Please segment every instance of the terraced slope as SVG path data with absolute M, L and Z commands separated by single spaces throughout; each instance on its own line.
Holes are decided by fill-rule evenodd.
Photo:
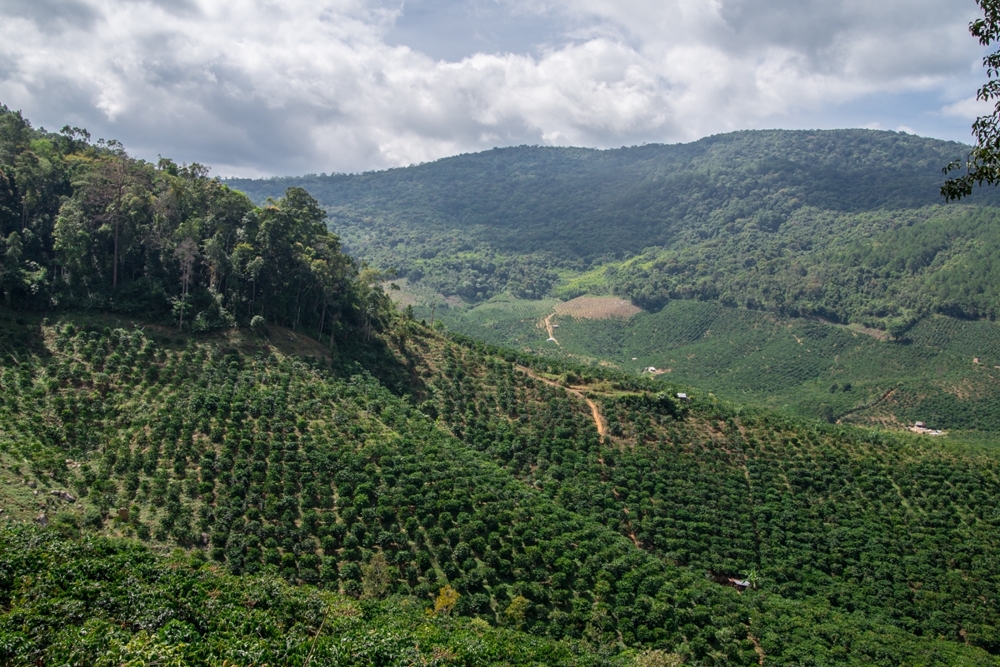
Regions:
M 377 595 L 408 594 L 428 605 L 446 583 L 460 592 L 456 613 L 483 617 L 496 624 L 509 617 L 533 633 L 587 637 L 598 643 L 658 646 L 686 651 L 696 658 L 718 650 L 736 659 L 751 650 L 736 593 L 707 583 L 700 573 L 671 565 L 635 549 L 631 542 L 591 519 L 563 509 L 464 446 L 362 371 L 345 377 L 256 346 L 252 341 L 226 339 L 167 350 L 138 329 L 98 330 L 66 323 L 34 328 L 40 337 L 35 356 L 2 369 L 4 431 L 0 443 L 6 469 L 37 486 L 36 510 L 66 530 L 89 529 L 198 549 L 236 574 L 272 573 L 294 582 L 322 585 L 358 596 L 377 583 Z M 719 607 L 710 627 L 701 610 L 705 603 Z M 723 642 L 716 640 L 716 623 L 734 627 Z M 602 612 L 602 602 L 614 599 L 618 613 Z M 78 499 L 72 503 L 50 493 L 64 490 Z
M 453 330 L 508 347 L 563 353 L 580 360 L 614 364 L 630 372 L 653 366 L 707 392 L 801 416 L 902 429 L 918 420 L 948 431 L 1000 432 L 1000 390 L 990 362 L 1000 306 L 1000 278 L 993 259 L 1000 250 L 997 192 L 986 188 L 962 206 L 944 204 L 938 193 L 942 165 L 965 150 L 961 145 L 888 132 L 848 130 L 816 132 L 738 132 L 677 146 L 646 146 L 608 151 L 523 147 L 460 156 L 409 168 L 376 173 L 231 182 L 260 201 L 290 185 L 307 186 L 328 209 L 330 223 L 350 252 L 376 266 L 395 268 L 418 318 L 442 320 Z M 646 311 L 623 322 L 575 321 L 563 304 L 596 297 L 621 298 Z M 549 322 L 564 327 L 541 337 L 535 323 L 555 313 Z
M 466 310 L 438 310 L 435 316 L 453 330 L 496 344 L 593 365 L 608 364 L 636 375 L 653 366 L 663 382 L 684 384 L 744 404 L 762 406 L 803 417 L 901 431 L 918 420 L 957 436 L 991 439 L 1000 429 L 1000 328 L 995 322 L 931 316 L 911 327 L 903 341 L 890 341 L 886 332 L 802 318 L 783 318 L 771 314 L 694 301 L 672 302 L 656 313 L 641 312 L 627 319 L 590 319 L 555 315 L 549 322 L 557 325 L 558 347 L 545 341 L 547 333 L 537 326 L 538 303 L 499 298 Z M 417 317 L 430 316 L 428 307 L 415 307 Z
M 542 361 L 530 375 L 514 366 L 485 362 L 474 352 L 447 350 L 432 378 L 441 418 L 472 448 L 486 453 L 510 472 L 569 509 L 599 518 L 644 550 L 675 562 L 719 575 L 764 579 L 767 590 L 793 600 L 820 598 L 845 613 L 859 610 L 920 635 L 946 636 L 998 649 L 1000 609 L 995 600 L 998 516 L 987 499 L 1000 495 L 1000 466 L 995 453 L 973 455 L 952 450 L 938 442 L 912 437 L 897 438 L 836 427 L 804 429 L 801 425 L 768 414 L 729 408 L 704 399 L 689 404 L 656 390 L 654 383 L 587 376 L 587 369 L 546 375 Z M 610 434 L 599 439 L 584 396 L 597 404 Z
M 194 338 L 142 327 L 107 327 L 103 318 L 69 315 L 6 325 L 19 331 L 20 346 L 0 360 L 0 456 L 4 473 L 25 483 L 0 489 L 0 506 L 18 519 L 44 512 L 48 528 L 69 536 L 102 533 L 184 551 L 255 584 L 275 578 L 352 597 L 409 599 L 417 608 L 454 607 L 451 613 L 541 636 L 584 642 L 586 651 L 629 658 L 629 648 L 663 650 L 698 664 L 798 664 L 807 656 L 817 664 L 995 664 L 997 613 L 992 600 L 995 518 L 988 509 L 997 495 L 995 461 L 889 441 L 864 442 L 850 432 L 812 432 L 769 416 L 741 417 L 713 404 L 683 404 L 625 376 L 582 378 L 577 370 L 551 368 L 440 336 L 410 321 L 399 321 L 387 332 L 374 374 L 402 379 L 410 399 L 401 399 L 353 361 L 288 356 L 273 342 L 236 331 Z M 75 646 L 87 614 L 47 616 L 45 637 L 14 638 L 42 608 L 20 602 L 0 619 L 7 655 L 38 656 L 45 646 Z M 30 563 L 33 538 L 4 538 L 19 554 L 2 576 L 7 596 L 24 574 L 62 581 L 58 559 Z M 162 618 L 128 624 L 120 642 L 139 646 L 141 629 L 180 651 L 187 629 Z M 757 588 L 740 592 L 711 578 L 748 577 Z M 198 614 L 183 620 L 205 637 L 215 621 Z M 608 425 L 602 445 L 588 397 Z M 298 635 L 317 633 L 315 613 Z M 353 664 L 329 653 L 322 664 Z M 403 613 L 399 633 L 414 633 Z M 100 547 L 113 563 L 117 547 Z M 74 581 L 88 582 L 87 565 Z M 204 586 L 240 586 L 231 580 Z M 219 652 L 233 641 L 220 636 Z

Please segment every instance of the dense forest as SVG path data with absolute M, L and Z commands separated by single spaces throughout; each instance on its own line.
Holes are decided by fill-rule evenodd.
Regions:
M 34 129 L 19 113 L 0 106 L 0 291 L 7 306 L 20 309 L 82 308 L 140 315 L 149 320 L 174 320 L 180 330 L 204 331 L 257 321 L 308 329 L 334 343 L 338 334 L 342 341 L 348 326 L 369 325 L 385 307 L 377 272 L 363 271 L 341 251 L 339 239 L 325 227 L 325 212 L 305 190 L 294 187 L 256 207 L 246 196 L 209 177 L 203 165 L 179 165 L 164 157 L 155 165 L 130 157 L 116 141 L 91 142 L 87 131 L 66 127 L 59 134 Z
M 333 215 L 354 214 L 389 219 L 400 226 L 396 234 L 378 241 L 389 248 L 413 234 L 423 234 L 429 250 L 436 246 L 435 232 L 460 234 L 463 242 L 486 242 L 500 251 L 526 254 L 541 250 L 586 267 L 604 257 L 619 258 L 649 246 L 667 246 L 679 239 L 718 234 L 725 225 L 741 219 L 774 232 L 800 207 L 845 212 L 918 208 L 940 202 L 936 187 L 943 179 L 940 167 L 968 150 L 964 145 L 887 132 L 859 130 L 828 131 L 747 131 L 709 137 L 689 144 L 644 146 L 609 150 L 533 147 L 507 148 L 448 158 L 424 165 L 373 173 L 259 180 L 232 179 L 226 182 L 260 202 L 292 185 L 306 187 Z
M 645 309 L 658 309 L 671 300 L 698 299 L 796 317 L 818 317 L 838 323 L 856 323 L 883 329 L 898 338 L 925 316 L 936 313 L 962 318 L 995 320 L 1000 313 L 996 289 L 1000 279 L 994 258 L 1000 250 L 998 208 L 950 206 L 906 211 L 879 212 L 842 218 L 796 216 L 788 233 L 769 242 L 760 240 L 758 230 L 734 229 L 732 235 L 679 249 L 650 249 L 606 272 L 612 290 L 626 296 Z M 827 227 L 823 238 L 815 233 L 820 226 Z
M 818 316 L 842 323 L 855 322 L 899 333 L 928 313 L 993 319 L 1000 310 L 991 258 L 996 250 L 993 204 L 1000 200 L 994 191 L 982 190 L 964 206 L 946 206 L 938 193 L 942 167 L 967 150 L 966 146 L 891 132 L 838 129 L 834 131 L 748 131 L 716 136 L 681 145 L 651 145 L 606 151 L 531 147 L 502 149 L 450 158 L 419 166 L 367 174 L 227 181 L 259 202 L 291 185 L 308 187 L 330 213 L 350 252 L 379 266 L 396 268 L 409 282 L 474 304 L 506 291 L 520 298 L 570 297 L 589 292 L 622 294 L 646 309 L 658 309 L 670 300 L 701 299 L 793 316 Z

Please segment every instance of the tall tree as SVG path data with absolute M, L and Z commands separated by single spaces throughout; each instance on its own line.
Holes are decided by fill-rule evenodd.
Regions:
M 140 215 L 150 193 L 150 187 L 142 164 L 128 157 L 119 141 L 105 142 L 107 150 L 87 176 L 83 186 L 84 198 L 94 220 L 107 227 L 111 233 L 113 242 L 112 261 L 112 288 L 117 289 L 119 282 L 119 268 L 122 261 L 123 227 Z
M 194 268 L 195 262 L 199 256 L 197 243 L 192 238 L 188 237 L 183 240 L 177 247 L 175 251 L 175 256 L 178 260 L 180 267 L 180 280 L 182 288 L 182 293 L 178 308 L 179 312 L 179 329 L 183 329 L 183 316 L 188 292 L 194 272 Z
M 360 319 L 360 293 L 355 262 L 341 251 L 339 239 L 325 227 L 326 211 L 302 188 L 290 188 L 283 197 L 259 210 L 245 195 L 208 176 L 208 168 L 198 164 L 179 165 L 164 157 L 155 165 L 130 157 L 119 142 L 103 140 L 91 145 L 86 131 L 66 127 L 59 135 L 33 129 L 26 119 L 0 105 L 0 294 L 13 307 L 46 308 L 56 305 L 110 309 L 153 317 L 176 317 L 181 328 L 187 319 L 199 331 L 230 327 L 260 316 L 268 321 L 321 334 L 342 330 L 341 317 L 348 326 Z

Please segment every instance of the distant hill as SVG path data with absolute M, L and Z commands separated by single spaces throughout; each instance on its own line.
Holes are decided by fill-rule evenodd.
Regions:
M 730 395 L 827 419 L 871 417 L 899 426 L 913 419 L 930 419 L 949 428 L 997 430 L 1000 422 L 989 407 L 1000 395 L 983 372 L 976 376 L 977 392 L 957 390 L 993 335 L 992 327 L 949 326 L 931 317 L 994 321 L 1000 314 L 1000 191 L 985 188 L 960 205 L 945 203 L 939 193 L 943 165 L 967 153 L 966 145 L 891 132 L 866 130 L 790 131 L 740 131 L 679 145 L 650 145 L 613 150 L 519 147 L 453 157 L 418 166 L 375 173 L 228 182 L 260 203 L 294 185 L 306 187 L 329 210 L 329 223 L 350 253 L 378 267 L 397 269 L 404 289 L 398 299 L 423 317 L 443 319 L 449 327 L 494 342 L 632 367 L 631 359 L 674 367 L 675 378 Z M 563 316 L 563 346 L 547 345 L 537 322 L 552 312 L 554 302 L 584 295 L 619 295 L 650 312 L 625 324 L 615 321 L 574 323 Z M 844 383 L 841 354 L 828 345 L 806 345 L 825 352 L 801 368 L 799 344 L 790 347 L 766 317 L 775 317 L 802 332 L 819 332 L 823 341 L 843 338 L 844 329 L 825 329 L 822 322 L 871 330 L 863 345 L 873 361 L 853 364 L 850 392 L 829 392 L 830 387 Z M 712 330 L 731 330 L 736 337 L 728 348 L 706 338 L 696 364 L 669 363 L 690 341 L 669 336 L 693 309 L 676 307 L 685 301 L 704 302 L 713 316 Z M 761 323 L 756 337 L 772 330 L 781 353 L 763 353 L 770 343 L 739 331 L 749 321 Z M 946 363 L 926 351 L 925 332 L 950 332 L 930 346 L 954 356 Z M 700 361 L 710 349 L 727 371 Z M 761 357 L 741 372 L 734 370 L 746 354 Z M 868 404 L 895 386 L 891 399 L 871 408 Z M 800 368 L 778 380 L 774 367 Z
M 452 229 L 468 232 L 470 240 L 485 241 L 504 251 L 527 252 L 542 250 L 585 261 L 639 251 L 648 246 L 669 244 L 696 230 L 705 233 L 740 218 L 754 218 L 764 229 L 775 230 L 799 207 L 848 212 L 919 207 L 942 202 L 937 190 L 944 178 L 940 167 L 968 152 L 965 145 L 892 132 L 863 130 L 803 131 L 737 131 L 687 144 L 651 145 L 611 150 L 522 146 L 457 156 L 413 167 L 353 175 L 312 176 L 258 180 L 232 179 L 225 182 L 259 202 L 280 195 L 291 185 L 303 186 L 326 207 L 367 215 L 392 217 L 409 227 L 429 230 Z M 993 194 L 978 199 L 996 201 Z
M 995 420 L 1000 340 L 993 324 L 912 326 L 908 346 L 894 333 L 799 321 L 689 299 L 646 314 L 620 297 L 575 300 L 492 298 L 477 308 L 498 334 L 538 336 L 581 357 L 595 350 L 632 363 L 701 367 L 701 385 L 649 368 L 647 376 L 483 343 L 420 321 L 422 304 L 399 312 L 382 290 L 386 275 L 346 256 L 323 224 L 324 210 L 300 187 L 262 208 L 193 167 L 131 159 L 112 143 L 89 144 L 82 130 L 56 135 L 34 130 L 18 113 L 0 112 L 0 665 L 549 665 L 997 665 L 1000 648 L 997 555 L 1000 551 L 1000 458 L 994 445 L 974 437 L 897 434 L 790 417 L 721 400 L 704 387 L 726 375 L 731 387 L 791 394 L 804 387 L 829 421 L 846 409 L 890 425 L 890 414 L 937 414 L 974 428 Z M 676 277 L 670 245 L 588 270 L 583 254 L 559 264 L 553 253 L 519 254 L 472 242 L 472 232 L 405 227 L 424 246 L 383 241 L 401 216 L 337 208 L 346 237 L 411 261 L 397 298 L 414 300 L 445 277 L 475 299 L 491 285 L 529 293 L 619 288 L 631 270 Z M 929 208 L 848 212 L 802 206 L 769 233 L 736 219 L 718 237 L 801 239 L 753 246 L 756 253 L 800 252 L 833 252 L 885 264 L 863 244 L 914 228 L 937 234 L 953 263 L 989 257 L 991 210 L 977 206 L 928 214 Z M 724 267 L 746 243 L 723 245 L 678 225 L 698 281 L 711 260 Z M 886 374 L 914 356 L 924 354 L 924 368 L 891 399 L 868 365 Z M 914 243 L 893 242 L 914 260 L 872 276 L 884 281 L 937 266 L 920 260 Z M 736 180 L 710 170 L 706 182 L 722 193 Z M 924 399 L 928 388 L 957 394 L 962 403 Z M 809 276 L 810 267 L 787 256 L 789 276 Z M 611 327 L 588 327 L 587 318 L 604 317 Z
M 674 298 L 722 299 L 733 305 L 779 310 L 785 314 L 816 313 L 828 318 L 888 328 L 891 317 L 905 318 L 936 305 L 908 295 L 887 314 L 881 302 L 894 301 L 907 276 L 891 276 L 872 298 L 880 302 L 860 304 L 841 287 L 836 295 L 799 294 L 786 283 L 799 281 L 800 266 L 787 266 L 801 256 L 807 266 L 819 254 L 917 225 L 906 240 L 908 256 L 872 257 L 865 249 L 852 248 L 843 271 L 857 281 L 855 266 L 901 263 L 911 269 L 933 264 L 939 253 L 955 245 L 922 237 L 921 223 L 1000 201 L 996 190 L 981 191 L 963 207 L 941 207 L 942 166 L 966 153 L 967 145 L 897 133 L 866 130 L 788 131 L 741 131 L 677 145 L 650 145 L 605 151 L 574 148 L 519 147 L 462 155 L 412 167 L 362 174 L 226 181 L 260 203 L 294 185 L 308 189 L 330 212 L 332 225 L 350 251 L 376 265 L 397 267 L 401 276 L 474 304 L 505 290 L 526 298 L 569 292 L 614 291 L 652 309 Z M 942 305 L 940 310 L 976 317 L 993 314 L 995 305 L 958 299 Z M 582 289 L 572 287 L 572 276 L 596 268 L 601 272 Z M 975 224 L 952 241 L 969 241 L 984 231 Z M 741 275 L 767 264 L 763 277 Z M 643 261 L 622 262 L 645 251 Z M 779 302 L 768 297 L 776 290 L 783 294 Z

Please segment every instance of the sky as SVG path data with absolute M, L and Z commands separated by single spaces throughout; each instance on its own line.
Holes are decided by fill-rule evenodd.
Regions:
M 983 49 L 967 31 L 978 10 L 971 0 L 377 0 L 0 0 L 0 103 L 23 112 L 34 124 L 54 131 L 66 125 L 87 128 L 95 138 L 119 139 L 134 156 L 208 164 L 220 176 L 262 176 L 366 171 L 421 163 L 451 155 L 513 145 L 615 147 L 649 143 L 676 143 L 737 129 L 866 127 L 969 142 L 971 121 L 985 110 L 975 101 L 975 89 L 984 82 Z

